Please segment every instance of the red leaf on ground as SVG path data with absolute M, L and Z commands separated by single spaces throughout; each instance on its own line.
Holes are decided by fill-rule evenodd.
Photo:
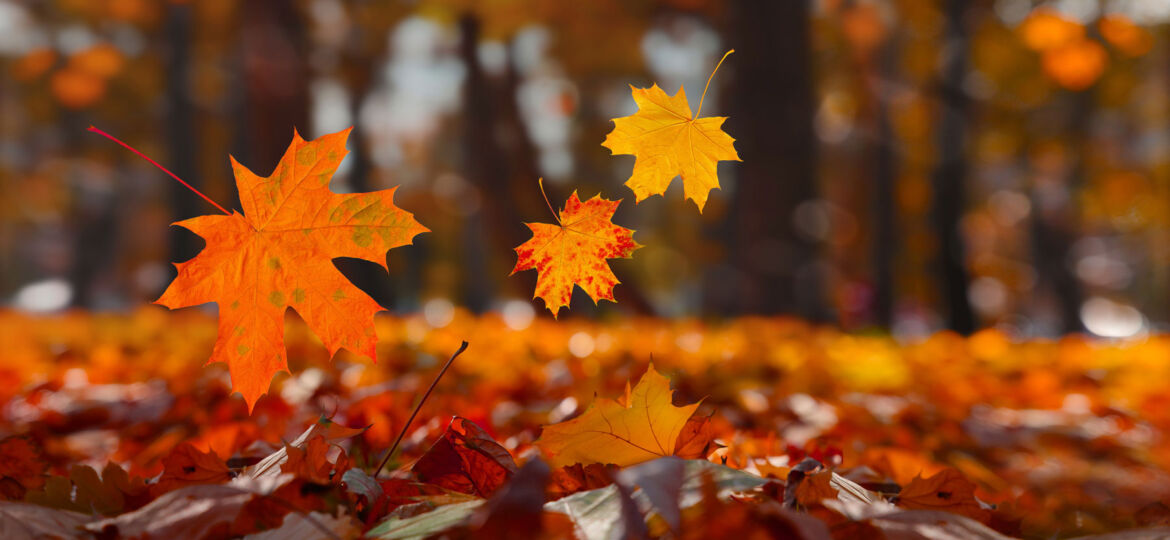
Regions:
M 489 497 L 517 471 L 515 463 L 508 451 L 491 438 L 482 428 L 464 418 L 455 416 L 441 439 L 437 442 L 421 457 L 412 470 L 421 481 L 459 492 Z

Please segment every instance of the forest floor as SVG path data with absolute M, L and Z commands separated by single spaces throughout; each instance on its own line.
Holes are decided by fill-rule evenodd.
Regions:
M 198 310 L 171 312 L 152 306 L 127 314 L 72 313 L 39 318 L 0 310 L 0 536 L 45 532 L 61 536 L 238 536 L 276 527 L 328 537 L 416 538 L 436 533 L 489 536 L 521 522 L 540 527 L 548 537 L 624 533 L 686 538 L 733 531 L 796 531 L 801 537 L 929 537 L 931 526 L 956 538 L 1067 538 L 1143 527 L 1150 537 L 1169 536 L 1170 506 L 1170 336 L 1109 343 L 1074 335 L 1051 341 L 1016 342 L 993 330 L 965 338 L 945 332 L 909 345 L 878 335 L 852 335 L 790 319 L 744 318 L 721 322 L 637 318 L 598 322 L 518 314 L 474 316 L 458 309 L 422 316 L 378 316 L 378 364 L 342 351 L 331 363 L 323 346 L 294 315 L 287 318 L 286 337 L 291 375 L 280 374 L 252 413 L 231 388 L 225 365 L 205 365 L 216 335 L 215 316 Z M 676 406 L 701 401 L 694 417 L 703 435 L 697 449 L 689 440 L 686 461 L 668 458 L 621 470 L 594 465 L 548 469 L 537 441 L 543 426 L 574 418 L 598 398 L 619 398 L 652 364 L 671 381 Z M 424 390 L 464 339 L 470 343 L 424 405 L 378 483 L 370 479 Z M 442 451 L 456 457 L 442 475 L 423 474 L 419 458 Z M 686 470 L 685 482 L 670 484 L 655 470 Z M 280 454 L 280 472 L 262 459 Z M 206 502 L 202 514 L 179 511 Z

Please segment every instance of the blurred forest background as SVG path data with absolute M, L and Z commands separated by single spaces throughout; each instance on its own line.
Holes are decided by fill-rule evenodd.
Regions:
M 569 316 L 633 313 L 672 317 L 786 313 L 855 330 L 886 330 L 908 339 L 947 327 L 962 332 L 994 325 L 1022 338 L 1085 330 L 1103 337 L 1128 337 L 1166 329 L 1170 312 L 1170 3 L 1163 0 L 885 0 L 760 1 L 756 0 L 536 0 L 302 1 L 0 0 L 0 303 L 35 313 L 66 309 L 123 310 L 154 300 L 174 275 L 170 262 L 190 258 L 204 245 L 200 237 L 168 224 L 215 210 L 143 160 L 85 129 L 91 123 L 137 147 L 228 208 L 239 207 L 227 155 L 263 175 L 271 171 L 297 128 L 307 139 L 355 125 L 334 191 L 368 191 L 400 185 L 396 201 L 434 231 L 389 254 L 390 276 L 371 263 L 341 259 L 338 266 L 386 307 L 398 311 L 502 310 L 510 320 L 530 320 L 544 308 L 531 298 L 536 272 L 509 277 L 515 247 L 530 237 L 524 222 L 552 222 L 535 180 L 542 175 L 554 205 L 573 191 L 626 200 L 613 221 L 634 229 L 642 248 L 631 261 L 614 260 L 618 304 L 595 306 L 578 290 Z M 744 162 L 719 164 L 720 182 L 701 216 L 676 181 L 666 195 L 635 204 L 625 185 L 635 158 L 613 157 L 600 144 L 615 118 L 635 111 L 628 87 L 657 83 L 671 94 L 684 84 L 693 107 L 716 61 L 728 49 L 736 49 L 715 78 L 704 106 L 706 115 L 722 115 Z

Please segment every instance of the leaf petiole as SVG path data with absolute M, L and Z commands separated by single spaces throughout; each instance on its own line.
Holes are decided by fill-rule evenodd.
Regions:
M 704 99 L 710 84 L 715 74 L 725 59 L 731 54 L 735 52 L 733 48 L 725 53 L 714 69 L 709 77 L 701 97 L 700 102 L 692 120 L 698 118 L 701 111 Z
M 131 151 L 154 165 L 180 183 L 195 193 L 214 206 L 226 215 L 232 214 L 207 196 L 149 157 L 143 154 L 136 149 L 96 127 L 91 125 L 87 131 L 99 134 L 109 139 Z
M 557 213 L 552 206 L 548 198 L 543 185 L 543 179 L 542 177 L 538 179 L 538 184 L 543 197 L 549 209 L 557 223 L 563 225 L 560 218 Z

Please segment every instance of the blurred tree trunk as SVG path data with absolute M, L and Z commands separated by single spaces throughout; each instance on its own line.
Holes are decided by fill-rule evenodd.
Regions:
M 184 4 L 169 4 L 167 8 L 167 20 L 165 26 L 168 57 L 166 63 L 166 92 L 168 111 L 166 125 L 169 167 L 175 174 L 202 192 L 203 183 L 196 165 L 196 158 L 199 154 L 199 141 L 193 115 L 193 104 L 190 92 L 191 52 L 191 6 Z M 172 220 L 179 221 L 207 213 L 206 202 L 177 182 L 167 181 Z M 185 261 L 196 255 L 202 244 L 192 232 L 179 227 L 171 227 L 169 232 L 170 261 Z
M 729 117 L 725 130 L 734 137 L 742 162 L 727 167 L 736 174 L 732 204 L 730 258 L 735 267 L 734 299 L 708 298 L 709 307 L 715 311 L 746 313 L 790 313 L 820 322 L 832 318 L 824 299 L 819 247 L 811 240 L 796 233 L 792 218 L 797 205 L 817 198 L 816 137 L 812 129 L 815 106 L 811 62 L 810 2 L 804 0 L 762 2 L 739 0 L 729 7 L 730 18 L 726 36 L 729 46 L 737 51 L 727 62 L 735 81 L 723 100 Z
M 881 49 L 877 61 L 879 65 L 870 78 L 869 90 L 874 104 L 873 116 L 874 130 L 870 153 L 873 158 L 873 176 L 874 188 L 871 208 L 874 228 L 871 247 L 873 294 L 872 311 L 874 324 L 888 330 L 893 325 L 896 294 L 894 272 L 894 266 L 898 250 L 896 186 L 897 178 L 897 166 L 893 147 L 895 140 L 890 123 L 889 112 L 882 86 L 883 82 L 889 79 L 897 59 L 895 47 L 888 43 Z
M 940 123 L 938 127 L 938 162 L 932 178 L 932 218 L 938 237 L 938 248 L 936 266 L 940 282 L 940 296 L 948 328 L 962 334 L 969 334 L 975 330 L 975 319 L 968 296 L 969 278 L 966 266 L 966 251 L 959 225 L 965 208 L 965 187 L 967 172 L 965 149 L 969 129 L 970 101 L 962 86 L 967 73 L 970 44 L 968 21 L 970 14 L 966 0 L 948 0 L 945 8 L 946 26 L 941 54 L 943 55 L 942 79 L 939 86 Z
M 1084 155 L 1089 152 L 1089 121 L 1094 101 L 1091 89 L 1073 93 L 1062 105 L 1068 110 L 1067 124 L 1063 130 L 1067 137 L 1067 156 L 1071 161 L 1062 187 L 1068 196 L 1059 198 L 1061 204 L 1054 204 L 1041 193 L 1033 192 L 1032 242 L 1038 286 L 1053 297 L 1058 311 L 1058 332 L 1063 333 L 1084 331 L 1080 316 L 1083 294 L 1080 282 L 1074 271 L 1073 248 L 1079 236 L 1079 218 L 1075 197 L 1083 188 L 1085 177 Z
M 490 253 L 507 253 L 524 240 L 524 225 L 512 196 L 521 194 L 511 191 L 513 166 L 532 161 L 532 155 L 516 155 L 526 149 L 530 151 L 530 145 L 505 145 L 527 134 L 514 130 L 506 134 L 501 117 L 516 107 L 507 105 L 514 97 L 492 83 L 479 60 L 478 51 L 480 24 L 475 15 L 467 14 L 460 19 L 460 54 L 467 71 L 463 97 L 463 167 L 466 178 L 481 194 L 481 208 L 466 219 L 462 233 L 465 250 L 464 265 L 464 304 L 474 311 L 485 311 L 497 293 L 495 276 L 506 275 L 509 271 L 502 257 L 491 257 Z
M 237 158 L 256 173 L 264 177 L 273 170 L 289 145 L 294 129 L 307 133 L 308 123 L 310 74 L 306 64 L 308 49 L 306 34 L 308 30 L 300 18 L 300 12 L 281 0 L 250 0 L 241 4 L 242 20 L 241 37 L 245 90 L 245 110 L 249 136 L 247 161 Z
M 513 53 L 509 48 L 506 70 L 500 77 L 492 78 L 485 71 L 478 57 L 479 20 L 469 13 L 460 19 L 460 53 L 467 70 L 463 99 L 463 166 L 465 177 L 480 191 L 481 209 L 466 220 L 462 243 L 466 248 L 464 263 L 466 280 L 465 305 L 476 311 L 486 310 L 492 300 L 500 296 L 499 288 L 525 298 L 535 289 L 536 273 L 526 272 L 507 277 L 515 261 L 514 248 L 532 237 L 524 222 L 551 222 L 537 181 L 540 176 L 535 148 L 529 136 L 516 100 L 520 79 Z M 622 304 L 638 313 L 649 313 L 649 304 L 631 278 L 623 277 L 623 285 L 615 293 Z M 548 196 L 554 208 L 559 208 L 558 200 L 566 199 L 568 194 L 554 191 Z M 580 307 L 592 306 L 592 301 L 581 300 Z M 572 302 L 575 310 L 579 302 Z

